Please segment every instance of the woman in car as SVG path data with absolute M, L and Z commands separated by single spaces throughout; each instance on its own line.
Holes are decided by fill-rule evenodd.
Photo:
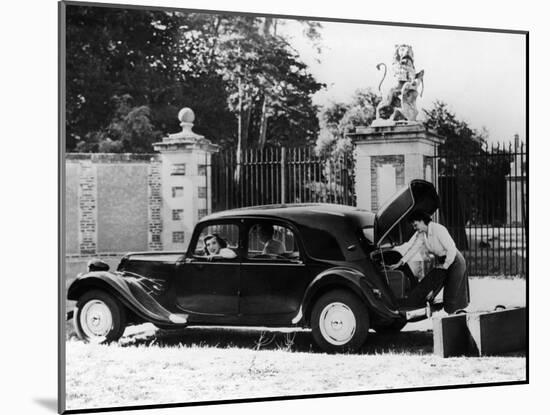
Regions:
M 421 250 L 435 255 L 437 266 L 427 275 L 420 282 L 408 295 L 405 305 L 413 307 L 420 307 L 425 305 L 426 297 L 443 286 L 444 290 L 443 297 L 445 311 L 450 314 L 467 307 L 470 301 L 468 279 L 464 257 L 457 249 L 455 244 L 447 229 L 443 225 L 432 222 L 430 214 L 421 211 L 417 211 L 410 214 L 408 218 L 416 232 L 409 241 L 396 248 L 402 255 L 400 261 L 389 268 L 396 269 L 404 265 Z
M 227 247 L 227 242 L 217 234 L 210 234 L 206 236 L 205 235 L 204 240 L 205 252 L 209 260 L 216 258 L 232 259 L 236 257 L 237 255 L 233 250 Z

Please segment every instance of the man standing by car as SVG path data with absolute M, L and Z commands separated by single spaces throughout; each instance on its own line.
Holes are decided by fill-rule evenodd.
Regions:
M 444 310 L 450 314 L 467 307 L 470 301 L 468 279 L 464 257 L 457 249 L 454 241 L 445 227 L 432 221 L 430 215 L 420 210 L 409 214 L 408 220 L 416 231 L 410 240 L 397 248 L 402 254 L 401 260 L 389 268 L 396 269 L 404 265 L 423 248 L 428 253 L 435 254 L 437 266 L 407 295 L 405 306 L 420 307 L 424 305 L 428 296 L 435 294 L 443 284 L 444 290 Z

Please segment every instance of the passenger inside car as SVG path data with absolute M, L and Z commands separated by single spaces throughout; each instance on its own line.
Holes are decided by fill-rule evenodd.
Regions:
M 204 250 L 209 260 L 216 258 L 220 258 L 229 259 L 235 258 L 237 255 L 233 250 L 227 247 L 227 242 L 217 234 L 208 234 L 204 239 Z
M 262 223 L 251 226 L 248 236 L 248 258 L 265 259 L 290 260 L 298 260 L 300 256 L 293 231 L 286 227 L 279 225 L 273 225 L 270 223 Z
M 284 253 L 284 249 L 283 245 L 280 241 L 273 239 L 274 233 L 274 229 L 272 225 L 264 224 L 258 226 L 258 233 L 260 241 L 263 243 L 263 247 L 262 254 L 273 254 L 280 255 Z

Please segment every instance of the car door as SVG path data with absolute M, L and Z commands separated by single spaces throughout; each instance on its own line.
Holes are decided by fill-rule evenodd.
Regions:
M 262 316 L 262 322 L 266 324 L 273 323 L 288 323 L 288 317 L 295 314 L 299 309 L 304 292 L 310 281 L 310 275 L 304 262 L 302 252 L 296 232 L 286 223 L 267 220 L 249 220 L 243 233 L 245 241 L 241 266 L 240 313 L 244 320 Z M 268 242 L 261 240 L 258 229 L 262 226 L 273 229 L 273 238 Z M 275 253 L 273 246 L 278 248 L 279 252 Z
M 238 254 L 235 258 L 225 258 L 219 257 L 209 258 L 205 251 L 204 238 L 210 235 L 215 235 L 228 244 L 224 249 L 232 249 L 236 254 L 239 250 L 240 230 L 238 221 L 228 221 L 207 222 L 196 230 L 191 241 L 186 258 L 183 264 L 177 271 L 177 305 L 181 310 L 198 315 L 225 316 L 233 316 L 238 314 L 239 301 L 238 297 L 240 270 L 240 258 Z

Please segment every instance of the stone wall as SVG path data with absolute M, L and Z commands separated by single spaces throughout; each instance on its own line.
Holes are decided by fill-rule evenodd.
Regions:
M 99 252 L 136 251 L 148 250 L 148 185 L 149 163 L 137 162 L 123 162 L 104 163 L 96 165 L 97 187 L 97 247 Z
M 66 254 L 74 256 L 91 256 L 116 252 L 137 251 L 145 251 L 151 249 L 162 249 L 162 242 L 159 238 L 154 245 L 148 242 L 156 239 L 148 235 L 157 233 L 162 227 L 162 219 L 159 214 L 161 201 L 159 193 L 160 185 L 160 176 L 157 155 L 102 154 L 68 154 L 66 158 L 65 202 L 65 233 L 67 250 Z
M 84 271 L 86 262 L 92 257 L 111 258 L 115 263 L 125 252 L 136 251 L 161 250 L 163 245 L 159 235 L 162 230 L 161 206 L 162 202 L 160 194 L 161 182 L 158 155 L 106 154 L 67 154 L 66 159 L 65 196 L 65 229 L 67 268 L 67 273 Z

